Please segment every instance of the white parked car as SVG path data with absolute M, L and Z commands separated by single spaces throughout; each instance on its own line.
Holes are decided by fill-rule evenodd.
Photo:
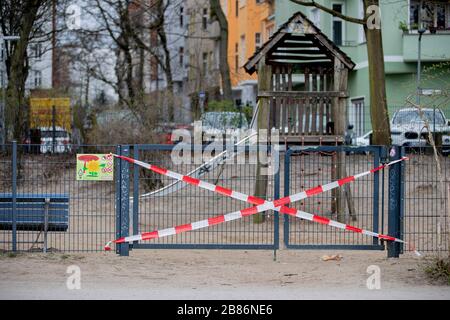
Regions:
M 404 108 L 395 112 L 392 118 L 391 125 L 391 131 L 392 143 L 395 145 L 415 147 L 423 147 L 427 145 L 428 131 L 425 124 L 425 120 L 427 121 L 432 133 L 445 133 L 450 132 L 450 126 L 443 113 L 440 109 L 423 108 L 421 117 L 420 112 L 417 108 Z
M 70 138 L 69 134 L 64 128 L 56 126 L 55 129 L 55 142 L 54 153 L 63 153 L 71 151 Z M 41 140 L 40 153 L 53 153 L 53 127 L 41 127 L 40 130 Z
M 234 137 L 243 137 L 249 128 L 247 120 L 243 113 L 235 112 L 207 112 L 202 115 L 201 119 L 202 123 L 202 137 L 204 142 L 208 142 L 221 137 L 225 141 L 230 139 L 234 139 Z
M 418 109 L 414 108 L 404 108 L 406 109 L 401 109 L 394 113 L 391 122 L 391 133 L 392 143 L 396 145 L 414 147 L 423 147 L 427 145 L 427 140 L 428 132 L 424 121 L 421 117 Z M 442 111 L 440 109 L 422 108 L 423 116 L 428 122 L 431 132 L 442 133 L 449 133 L 449 134 L 442 136 L 442 140 L 443 152 L 450 149 L 450 124 L 450 120 L 446 119 Z M 355 144 L 358 146 L 365 146 L 370 144 L 370 136 L 372 132 L 371 130 L 362 136 L 356 138 Z

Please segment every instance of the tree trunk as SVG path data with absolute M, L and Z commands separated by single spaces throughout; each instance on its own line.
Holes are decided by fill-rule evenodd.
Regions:
M 165 30 L 165 8 L 164 1 L 159 0 L 157 4 L 157 8 L 159 24 L 157 31 L 159 37 L 164 54 L 163 70 L 164 70 L 166 81 L 166 95 L 167 99 L 166 103 L 168 110 L 168 121 L 174 121 L 175 114 L 174 111 L 174 87 L 172 71 L 171 66 L 171 61 L 170 52 L 168 46 L 167 36 Z
M 6 105 L 8 122 L 13 125 L 13 139 L 21 143 L 25 135 L 25 127 L 27 118 L 25 98 L 25 84 L 28 74 L 28 64 L 27 49 L 29 40 L 37 15 L 38 11 L 42 4 L 41 0 L 28 1 L 26 7 L 22 9 L 24 13 L 20 22 L 20 39 L 16 42 L 16 46 L 11 57 L 8 83 L 6 93 Z
M 364 28 L 366 37 L 367 47 L 369 75 L 370 97 L 370 108 L 371 122 L 373 130 L 373 138 L 372 143 L 376 145 L 390 145 L 391 143 L 389 118 L 386 97 L 384 58 L 384 54 L 382 40 L 382 33 L 380 28 L 369 29 L 365 23 Z M 379 5 L 379 0 L 374 0 L 372 1 L 365 1 L 365 8 L 370 5 Z
M 447 246 L 448 258 L 450 261 L 450 183 L 448 183 L 447 188 Z
M 127 91 L 128 95 L 129 105 L 134 112 L 135 112 L 137 107 L 135 101 L 136 96 L 135 91 L 135 85 L 133 79 L 133 62 L 132 57 L 129 46 L 128 45 L 128 40 L 126 40 L 127 44 L 123 50 L 125 61 L 126 74 L 125 78 Z
M 219 49 L 219 66 L 221 77 L 223 93 L 223 98 L 226 100 L 232 100 L 232 91 L 230 75 L 230 71 L 228 61 L 228 23 L 225 15 L 220 4 L 220 0 L 211 0 L 210 3 L 211 7 L 212 15 L 216 17 L 219 23 L 220 28 Z
M 384 55 L 382 43 L 382 38 L 379 0 L 363 0 L 365 19 L 354 18 L 333 10 L 315 1 L 289 0 L 295 3 L 305 6 L 311 7 L 315 7 L 334 16 L 349 22 L 363 25 L 366 37 L 368 60 L 370 95 L 370 106 L 371 122 L 373 130 L 373 144 L 382 145 L 390 145 L 391 141 L 390 134 L 390 127 L 386 96 L 384 65 Z M 370 28 L 367 26 L 370 21 Z M 368 7 L 372 10 L 367 11 Z M 377 23 L 373 24 L 374 20 Z
M 170 52 L 168 48 L 167 42 L 167 38 L 163 26 L 158 31 L 164 53 L 164 68 L 163 68 L 165 75 L 166 79 L 167 99 L 166 103 L 168 108 L 168 121 L 174 121 L 174 86 L 172 73 L 170 61 Z

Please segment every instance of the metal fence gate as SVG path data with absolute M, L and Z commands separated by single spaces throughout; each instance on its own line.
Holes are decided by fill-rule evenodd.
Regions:
M 126 236 L 194 222 L 245 208 L 249 205 L 154 173 L 136 165 L 130 171 L 130 164 L 120 160 L 117 190 L 121 191 L 117 201 L 118 215 L 117 236 Z M 336 229 L 284 215 L 283 229 L 279 229 L 279 212 L 269 211 L 264 214 L 264 222 L 257 223 L 250 217 L 191 232 L 118 247 L 118 253 L 126 255 L 129 249 L 159 248 L 172 249 L 279 249 L 280 230 L 287 249 L 338 249 L 385 250 L 385 245 L 378 239 Z M 376 232 L 389 234 L 400 237 L 400 223 L 402 195 L 401 174 L 391 167 L 389 171 L 383 169 L 345 186 L 339 198 L 339 191 L 328 192 L 290 205 L 301 210 L 327 217 Z M 289 195 L 339 178 L 335 169 L 341 165 L 344 169 L 344 176 L 352 175 L 369 170 L 389 161 L 386 148 L 377 146 L 357 147 L 335 146 L 291 147 L 284 154 L 284 163 L 273 177 L 269 177 L 268 200 L 278 199 L 280 194 Z M 200 179 L 251 195 L 254 191 L 256 164 L 244 162 L 224 165 L 203 174 Z M 135 145 L 119 147 L 120 152 L 139 160 L 185 174 L 198 167 L 199 163 L 185 164 L 175 164 L 171 158 L 174 145 Z M 397 257 L 401 248 L 396 245 L 390 249 L 390 254 Z M 345 203 L 344 211 L 337 210 L 339 200 Z M 396 148 L 397 158 L 402 151 Z
M 105 243 L 114 238 L 200 220 L 247 207 L 247 204 L 185 185 L 173 192 L 156 192 L 175 181 L 131 165 L 125 161 L 116 161 L 115 182 L 98 182 L 76 181 L 76 153 L 121 153 L 186 174 L 199 165 L 173 164 L 169 155 L 174 147 L 170 145 L 100 146 L 88 146 L 70 145 L 70 152 L 58 154 L 42 154 L 37 146 L 11 144 L 0 147 L 0 198 L 6 199 L 0 202 L 0 216 L 16 222 L 23 209 L 5 202 L 9 198 L 16 200 L 24 195 L 65 194 L 69 200 L 69 218 L 67 231 L 53 231 L 48 234 L 48 250 L 56 252 L 102 252 Z M 432 253 L 441 250 L 447 251 L 447 225 L 448 199 L 439 190 L 439 180 L 442 175 L 449 187 L 450 157 L 442 158 L 442 174 L 437 173 L 432 150 L 408 150 L 409 160 L 349 184 L 354 209 L 351 216 L 346 203 L 344 219 L 355 226 L 398 237 L 414 244 L 418 251 Z M 288 248 L 383 249 L 384 244 L 374 239 L 293 218 L 287 218 L 270 211 L 265 214 L 263 223 L 255 223 L 251 217 L 171 237 L 133 244 L 133 248 L 213 248 L 278 249 L 280 238 Z M 269 176 L 268 200 L 273 200 L 289 194 L 333 180 L 332 165 L 337 163 L 337 152 L 348 153 L 343 157 L 347 175 L 367 170 L 393 159 L 387 156 L 392 153 L 383 147 L 369 146 L 365 147 L 322 147 L 292 148 L 280 153 L 280 169 L 275 176 Z M 249 194 L 254 194 L 255 164 L 247 163 L 227 166 L 203 174 L 202 179 Z M 19 229 L 0 228 L 0 251 L 42 251 L 42 244 L 36 241 L 42 229 Z M 329 192 L 291 205 L 308 212 L 320 214 L 334 219 L 338 216 L 333 208 L 333 193 Z M 388 255 L 398 255 L 400 249 L 411 251 L 410 247 L 401 247 L 388 242 Z M 129 245 L 116 247 L 118 253 L 127 254 Z M 397 148 L 397 157 L 403 152 Z
M 383 162 L 387 161 L 387 153 L 385 148 L 377 146 L 358 147 L 336 146 L 322 146 L 318 147 L 292 147 L 286 151 L 284 166 L 284 195 L 288 195 L 348 176 L 367 171 L 379 166 Z M 392 215 L 396 214 L 393 207 L 389 207 L 389 201 L 386 188 L 389 172 L 383 170 L 356 180 L 352 183 L 333 190 L 303 200 L 292 205 L 297 209 L 376 232 L 383 233 L 388 224 L 386 212 L 392 208 Z M 294 249 L 336 249 L 383 250 L 384 246 L 379 239 L 337 229 L 289 216 L 284 216 L 284 243 L 287 248 Z M 341 176 L 337 173 L 340 166 Z M 389 196 L 397 196 L 394 192 Z
M 118 212 L 118 236 L 123 236 L 156 230 L 198 221 L 245 208 L 251 206 L 238 200 L 231 199 L 157 174 L 138 166 L 131 167 L 125 161 L 121 161 L 118 170 L 122 172 L 117 186 L 122 192 L 116 205 L 123 212 L 130 212 L 129 220 Z M 181 233 L 177 235 L 153 240 L 149 242 L 134 243 L 129 248 L 136 249 L 153 248 L 176 249 L 278 249 L 279 227 L 278 212 L 269 211 L 264 214 L 264 222 L 254 224 L 253 217 L 248 217 L 192 232 Z M 254 191 L 256 164 L 245 162 L 224 165 L 202 175 L 200 179 L 251 195 Z M 133 146 L 121 146 L 121 153 L 142 161 L 185 174 L 198 167 L 201 163 L 183 164 L 175 164 L 171 159 L 172 145 L 135 145 Z M 267 199 L 272 200 L 279 197 L 279 190 L 276 177 L 269 177 L 269 185 Z M 127 254 L 128 246 L 121 245 L 117 250 L 120 254 Z

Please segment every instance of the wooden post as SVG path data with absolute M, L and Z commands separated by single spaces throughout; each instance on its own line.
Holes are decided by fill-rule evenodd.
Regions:
M 346 98 L 337 97 L 333 98 L 332 111 L 332 117 L 334 124 L 334 135 L 343 137 L 345 135 L 346 115 Z M 334 91 L 347 91 L 347 81 L 348 71 L 337 57 L 334 58 Z M 335 195 L 336 199 L 336 206 L 337 220 L 340 222 L 345 222 L 345 200 L 342 188 L 338 188 Z M 345 177 L 345 152 L 337 152 L 336 162 L 333 166 L 336 170 L 337 179 Z
M 257 163 L 254 196 L 266 199 L 267 191 L 268 177 L 264 169 L 267 169 L 268 163 L 261 163 L 259 145 L 269 143 L 260 136 L 261 129 L 269 130 L 268 129 L 270 109 L 270 97 L 260 97 L 261 101 L 257 118 L 258 135 L 257 133 Z M 265 58 L 263 57 L 258 64 L 258 91 L 267 91 L 271 89 L 272 75 L 271 66 L 265 64 Z M 259 214 L 255 214 L 253 219 L 254 223 L 260 223 L 264 222 L 265 213 L 261 213 Z

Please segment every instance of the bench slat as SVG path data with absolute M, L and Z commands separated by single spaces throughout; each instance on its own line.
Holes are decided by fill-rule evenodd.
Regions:
M 18 210 L 23 209 L 31 209 L 44 210 L 47 204 L 43 203 L 31 202 L 19 203 L 19 201 L 16 205 Z M 48 204 L 49 210 L 60 209 L 68 210 L 69 208 L 69 204 L 67 203 L 50 203 Z M 0 202 L 0 210 L 4 208 L 9 209 L 7 208 L 12 209 L 12 202 Z
M 17 194 L 16 198 L 16 202 L 45 202 L 45 199 L 48 198 L 50 199 L 50 202 L 69 202 L 69 196 L 66 194 Z M 0 193 L 0 202 L 12 202 L 12 193 Z
M 41 217 L 43 222 L 44 217 L 44 213 L 43 211 L 31 210 L 17 210 L 17 221 L 18 221 L 24 217 L 37 218 L 41 219 Z M 51 210 L 53 211 L 49 211 L 48 218 L 50 222 L 51 220 L 52 219 L 56 219 L 60 217 L 65 218 L 69 217 L 68 216 L 68 211 L 62 210 Z M 8 218 L 12 220 L 12 210 L 10 210 L 0 209 L 0 220 L 5 220 Z
M 17 230 L 24 231 L 39 231 L 44 229 L 44 227 L 43 223 L 39 223 L 29 222 L 30 223 L 22 224 L 17 224 L 16 226 Z M 48 226 L 48 231 L 53 231 L 64 232 L 68 230 L 68 225 L 64 223 L 59 224 L 55 223 L 49 223 Z M 0 222 L 0 230 L 12 230 L 12 223 L 6 223 Z

